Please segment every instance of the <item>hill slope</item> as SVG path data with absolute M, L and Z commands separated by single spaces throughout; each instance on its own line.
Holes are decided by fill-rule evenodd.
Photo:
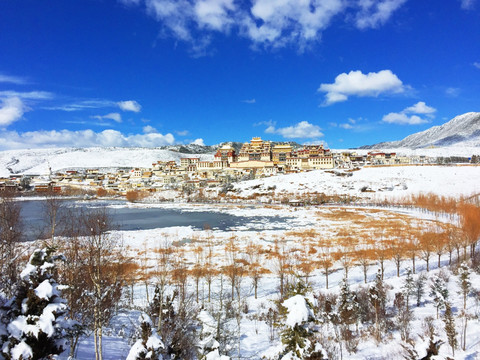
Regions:
M 465 114 L 457 116 L 441 126 L 434 126 L 427 130 L 410 135 L 400 141 L 386 142 L 379 143 L 371 146 L 366 146 L 363 148 L 408 148 L 439 147 L 448 147 L 452 146 L 459 147 L 480 147 L 480 112 L 470 112 Z
M 13 150 L 0 152 L 0 176 L 8 176 L 12 174 L 45 174 L 49 172 L 49 167 L 54 171 L 63 169 L 82 168 L 109 168 L 132 167 L 151 167 L 152 163 L 159 161 L 174 160 L 178 161 L 181 157 L 198 157 L 202 160 L 209 160 L 213 159 L 213 154 L 202 151 L 203 147 L 195 146 L 196 154 L 176 151 L 163 148 L 102 148 L 98 147 L 94 148 L 68 148 L 46 149 L 20 150 Z

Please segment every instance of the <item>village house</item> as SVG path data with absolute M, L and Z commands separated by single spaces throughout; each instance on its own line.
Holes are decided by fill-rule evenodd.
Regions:
M 291 170 L 305 171 L 321 169 L 329 169 L 334 168 L 334 159 L 329 150 L 328 149 L 324 149 L 323 145 L 305 145 L 303 148 L 292 152 L 290 157 L 287 157 L 286 162 L 287 167 Z
M 374 152 L 369 152 L 367 155 L 367 160 L 373 165 L 392 165 L 396 163 L 396 153 Z
M 190 167 L 196 168 L 196 164 L 201 160 L 198 158 L 181 158 L 180 161 L 180 167 L 186 169 Z

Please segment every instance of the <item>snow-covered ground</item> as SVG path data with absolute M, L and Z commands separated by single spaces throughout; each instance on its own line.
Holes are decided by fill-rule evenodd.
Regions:
M 338 206 L 294 208 L 283 206 L 256 207 L 239 205 L 202 205 L 176 204 L 170 205 L 136 204 L 132 206 L 173 206 L 183 210 L 188 217 L 188 211 L 211 211 L 235 214 L 249 219 L 242 227 L 230 232 L 215 230 L 196 230 L 190 227 L 174 227 L 170 228 L 120 232 L 129 253 L 135 255 L 147 249 L 150 266 L 155 266 L 156 256 L 152 250 L 162 246 L 165 242 L 180 244 L 189 265 L 195 263 L 193 249 L 197 246 L 205 246 L 207 239 L 212 241 L 214 249 L 214 263 L 219 267 L 226 263 L 225 254 L 225 244 L 233 236 L 239 248 L 240 256 L 244 257 L 248 246 L 254 244 L 260 246 L 266 253 L 274 251 L 275 241 L 281 240 L 288 249 L 297 248 L 302 241 L 298 234 L 303 230 L 310 230 L 315 236 L 306 242 L 315 247 L 324 239 L 335 238 L 340 229 L 347 229 L 354 237 L 362 232 L 368 232 L 365 224 L 372 220 L 383 223 L 397 219 L 404 220 L 435 222 L 437 218 L 431 214 L 413 210 L 350 207 L 346 208 Z M 243 318 L 241 324 L 241 355 L 243 359 L 260 359 L 262 355 L 270 354 L 281 345 L 278 337 L 271 342 L 267 324 L 254 318 L 274 306 L 274 301 L 278 299 L 278 278 L 275 274 L 274 258 L 263 257 L 262 264 L 273 272 L 260 279 L 258 299 L 254 299 L 251 279 L 245 277 L 242 282 L 242 294 L 246 299 L 249 311 Z M 358 352 L 354 354 L 345 354 L 344 359 L 403 359 L 400 340 L 398 332 L 393 332 L 391 337 L 378 344 L 372 339 L 360 342 Z M 128 326 L 118 326 L 130 315 L 123 313 L 113 321 L 114 328 L 107 331 L 109 335 L 104 341 L 105 359 L 123 358 L 128 352 L 128 341 L 120 336 Z M 413 308 L 415 319 L 412 324 L 412 337 L 417 343 L 417 350 L 421 356 L 428 344 L 427 339 L 421 338 L 424 334 L 423 321 L 426 316 L 435 316 L 435 306 L 428 295 L 430 283 L 426 281 L 426 295 L 421 306 Z M 475 319 L 469 322 L 466 352 L 457 349 L 455 359 L 474 359 L 480 356 L 479 348 L 480 340 L 480 323 Z M 399 291 L 404 282 L 406 268 L 412 264 L 408 259 L 402 262 L 401 278 L 396 278 L 396 269 L 392 260 L 386 261 L 385 274 L 386 284 L 391 287 L 389 291 L 389 302 L 392 307 L 394 294 Z M 377 272 L 378 264 L 372 263 L 368 270 L 368 284 L 364 285 L 362 268 L 354 266 L 349 272 L 349 282 L 353 290 L 362 286 L 371 286 Z M 269 230 L 269 225 L 265 224 L 265 230 L 245 230 L 259 225 L 254 222 L 261 215 L 286 217 L 285 230 Z M 340 263 L 336 263 L 329 277 L 329 293 L 337 293 L 344 273 Z M 459 311 L 462 302 L 457 281 L 454 275 L 450 274 L 449 289 L 455 310 Z M 325 277 L 318 268 L 311 275 L 309 280 L 314 293 L 325 292 Z M 140 307 L 146 306 L 145 284 L 138 284 L 135 288 L 135 304 Z M 88 358 L 93 355 L 91 339 L 87 338 L 79 347 L 79 359 Z M 426 265 L 424 261 L 417 259 L 415 279 L 421 273 L 425 273 Z M 468 300 L 468 308 L 471 313 L 478 313 L 480 308 L 471 296 Z M 445 339 L 442 320 L 437 320 L 436 324 L 439 337 Z M 428 278 L 441 271 L 437 267 L 435 258 L 432 262 Z M 472 284 L 479 291 L 480 276 L 472 274 Z M 217 279 L 213 284 L 214 294 L 218 294 L 220 284 Z M 442 354 L 450 355 L 449 345 L 442 345 Z M 448 264 L 448 255 L 443 255 L 441 263 L 441 268 Z M 206 283 L 201 283 L 201 296 L 206 296 Z M 149 290 L 151 299 L 153 292 L 154 280 L 152 279 Z M 192 279 L 188 290 L 193 293 L 195 289 Z M 136 314 L 131 314 L 133 324 Z M 336 249 L 333 241 L 331 251 Z M 229 287 L 228 282 L 222 286 Z
M 306 173 L 292 174 L 242 182 L 234 185 L 239 195 L 246 197 L 250 195 L 274 192 L 277 197 L 284 193 L 298 195 L 315 192 L 330 195 L 347 195 L 380 200 L 386 198 L 396 198 L 423 193 L 433 193 L 443 196 L 471 196 L 480 192 L 480 166 L 389 166 L 387 167 L 370 167 L 347 173 L 341 170 L 335 171 L 318 170 Z M 361 192 L 365 188 L 369 188 L 369 192 Z M 341 176 L 337 174 L 347 174 L 352 176 Z

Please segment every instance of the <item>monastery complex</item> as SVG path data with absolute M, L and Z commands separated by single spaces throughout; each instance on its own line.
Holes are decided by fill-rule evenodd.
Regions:
M 259 137 L 253 137 L 250 142 L 244 143 L 238 153 L 230 142 L 218 148 L 211 161 L 204 161 L 197 157 L 184 157 L 177 161 L 158 161 L 149 168 L 120 168 L 114 171 L 91 168 L 85 169 L 67 169 L 46 175 L 12 175 L 8 178 L 0 179 L 0 190 L 21 190 L 26 188 L 26 183 L 37 192 L 57 191 L 62 193 L 64 189 L 84 188 L 100 189 L 123 194 L 132 190 L 154 192 L 171 189 L 180 189 L 184 190 L 215 187 L 242 180 L 269 176 L 307 171 L 338 168 L 349 169 L 365 166 L 381 166 L 415 164 L 433 164 L 439 160 L 435 158 L 398 156 L 394 153 L 372 152 L 362 155 L 352 152 L 337 152 L 333 153 L 322 145 L 305 145 L 299 149 L 288 143 L 275 143 L 263 140 Z

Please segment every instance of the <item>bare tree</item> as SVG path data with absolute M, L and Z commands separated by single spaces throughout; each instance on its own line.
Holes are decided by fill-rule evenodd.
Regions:
M 51 241 L 53 246 L 55 243 L 55 236 L 58 230 L 57 228 L 59 224 L 63 222 L 62 217 L 64 210 L 64 200 L 57 194 L 53 190 L 46 193 L 46 197 L 43 203 L 43 213 L 46 227 L 45 231 L 47 236 Z
M 327 290 L 329 285 L 328 278 L 328 277 L 331 271 L 331 269 L 333 265 L 333 259 L 328 244 L 321 243 L 322 246 L 319 252 L 318 259 L 318 263 L 322 270 L 325 276 L 325 280 L 326 288 Z
M 375 255 L 380 267 L 380 272 L 382 280 L 384 279 L 385 261 L 386 261 L 392 257 L 391 254 L 391 250 L 388 246 L 386 242 L 381 238 L 377 243 L 375 250 Z
M 437 233 L 436 241 L 433 242 L 433 249 L 437 256 L 437 267 L 440 268 L 441 266 L 441 257 L 447 247 L 449 237 L 448 236 L 448 232 L 443 230 L 444 229 L 439 229 L 438 228 Z
M 171 241 L 166 236 L 160 239 L 158 246 L 154 251 L 157 255 L 155 269 L 155 297 L 157 298 L 158 306 L 156 309 L 155 313 L 151 314 L 152 318 L 156 320 L 156 328 L 159 332 L 162 326 L 163 316 L 162 310 L 164 306 L 165 294 L 167 286 L 170 284 L 171 278 L 172 254 L 173 250 Z M 144 276 L 149 277 L 146 273 Z M 145 262 L 145 266 L 147 266 Z
M 74 358 L 77 345 L 80 337 L 85 331 L 85 329 L 93 324 L 93 316 L 91 299 L 88 295 L 92 289 L 92 283 L 87 269 L 82 239 L 83 231 L 83 213 L 68 209 L 63 224 L 62 236 L 67 237 L 67 241 L 62 242 L 60 250 L 65 257 L 65 261 L 62 262 L 60 271 L 61 277 L 61 282 L 67 286 L 63 294 L 69 305 L 68 317 L 78 323 L 66 332 L 69 340 L 70 350 L 70 356 Z
M 237 244 L 238 239 L 232 235 L 225 246 L 225 253 L 227 261 L 227 264 L 224 266 L 223 271 L 230 281 L 231 285 L 231 299 L 234 300 L 234 290 L 237 290 L 238 299 L 240 300 L 240 285 L 244 274 L 246 270 L 246 262 L 241 257 L 240 249 Z
M 189 274 L 188 270 L 187 261 L 185 257 L 185 249 L 177 247 L 172 247 L 172 263 L 170 273 L 171 278 L 173 283 L 176 287 L 179 295 L 178 303 L 182 304 L 185 302 L 187 295 L 187 282 Z
M 422 233 L 420 240 L 420 251 L 423 261 L 424 259 L 426 263 L 426 267 L 427 273 L 429 270 L 429 266 L 430 258 L 432 254 L 434 251 L 434 244 L 437 240 L 437 233 L 433 231 L 426 231 Z
M 418 236 L 416 233 L 410 233 L 408 241 L 406 247 L 406 251 L 412 262 L 412 271 L 414 275 L 416 272 L 416 268 L 415 264 L 416 262 L 416 258 L 420 250 L 419 251 L 420 248 Z
M 195 258 L 195 262 L 193 267 L 191 268 L 190 272 L 195 281 L 196 293 L 196 301 L 198 304 L 199 300 L 199 288 L 200 280 L 204 277 L 205 273 L 205 265 L 204 248 L 199 245 L 193 249 L 193 251 Z
M 261 278 L 268 271 L 261 265 L 262 257 L 262 253 L 263 249 L 262 249 L 261 245 L 250 243 L 248 243 L 246 249 L 247 258 L 249 263 L 248 268 L 248 272 L 250 277 L 251 277 L 254 288 L 254 296 L 257 300 L 257 291 L 259 282 Z
M 275 248 L 273 253 L 274 259 L 274 272 L 278 275 L 279 281 L 279 288 L 280 296 L 282 299 L 285 294 L 285 290 L 287 281 L 287 278 L 290 266 L 290 260 L 289 255 L 286 249 L 285 250 L 285 245 L 284 241 L 280 241 L 277 239 L 275 239 Z
M 392 258 L 395 263 L 397 272 L 397 277 L 401 276 L 400 275 L 400 271 L 401 263 L 404 259 L 406 255 L 406 248 L 405 244 L 404 235 L 406 231 L 402 226 L 401 222 L 393 222 L 390 229 L 392 237 L 387 241 L 388 246 L 390 250 L 390 254 Z
M 103 360 L 102 349 L 103 328 L 112 316 L 116 304 L 120 298 L 124 280 L 123 276 L 125 260 L 122 254 L 122 246 L 119 238 L 115 234 L 111 232 L 112 227 L 112 223 L 108 214 L 105 208 L 85 214 L 84 225 L 88 235 L 84 237 L 84 241 L 83 245 L 86 257 L 86 264 L 89 277 L 92 284 L 92 289 L 91 294 L 92 299 L 95 354 L 96 360 Z
M 460 219 L 461 227 L 464 233 L 468 245 L 470 245 L 470 254 L 473 259 L 475 254 L 475 250 L 478 240 L 480 236 L 480 207 L 473 205 L 467 204 L 463 204 L 460 210 Z
M 215 276 L 218 272 L 213 262 L 214 258 L 214 245 L 210 236 L 207 239 L 206 243 L 205 266 L 205 271 L 204 276 L 208 286 L 208 302 L 211 303 L 211 286 Z
M 23 226 L 21 216 L 21 205 L 13 198 L 14 194 L 8 191 L 2 191 L 0 194 L 0 278 L 0 293 L 4 293 L 7 297 L 11 297 L 15 291 L 15 287 L 18 277 L 19 256 L 20 254 L 18 243 L 22 240 L 23 232 Z
M 368 248 L 364 248 L 356 251 L 355 254 L 356 260 L 359 265 L 362 266 L 364 278 L 364 282 L 366 285 L 367 281 L 367 274 L 368 268 L 372 263 L 373 259 L 375 258 L 375 254 L 374 250 Z

